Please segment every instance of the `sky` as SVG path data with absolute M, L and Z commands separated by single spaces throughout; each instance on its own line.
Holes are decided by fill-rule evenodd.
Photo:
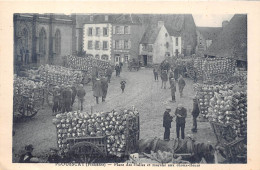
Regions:
M 235 15 L 233 14 L 227 14 L 223 15 L 217 14 L 212 15 L 214 14 L 209 15 L 205 14 L 193 14 L 194 21 L 196 25 L 196 26 L 203 27 L 222 27 L 222 21 L 226 20 L 230 21 L 230 19 Z

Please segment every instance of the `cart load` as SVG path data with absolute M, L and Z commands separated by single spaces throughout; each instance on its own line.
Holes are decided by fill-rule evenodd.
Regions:
M 214 93 L 214 97 L 210 99 L 210 106 L 208 110 L 208 117 L 210 121 L 216 122 L 225 125 L 230 126 L 234 131 L 236 136 L 241 137 L 246 137 L 247 135 L 247 93 L 244 91 L 238 92 L 234 92 L 231 90 L 227 90 L 229 91 L 222 91 L 216 92 Z
M 111 66 L 110 62 L 93 58 L 91 57 L 81 57 L 70 55 L 68 56 L 67 57 L 67 66 L 70 68 L 87 72 L 88 76 L 91 76 L 92 72 L 94 67 L 97 67 L 99 72 L 99 74 L 105 75 L 107 71 L 108 68 L 111 67 Z
M 47 84 L 60 85 L 71 85 L 75 83 L 77 84 L 81 83 L 82 79 L 83 79 L 83 75 L 81 71 L 75 71 L 68 68 L 56 65 L 48 65 L 48 64 L 44 66 L 42 64 L 39 68 L 39 70 L 41 81 Z
M 231 58 L 198 58 L 194 60 L 194 67 L 196 68 L 198 77 L 202 77 L 205 82 L 206 82 L 218 81 L 214 79 L 218 79 L 224 82 L 225 80 L 226 82 L 228 78 L 225 76 L 232 76 L 235 71 L 235 60 Z
M 14 78 L 14 82 L 13 86 L 14 91 L 13 98 L 13 107 L 14 105 L 13 111 L 13 115 L 15 119 L 23 117 L 30 117 L 28 118 L 35 116 L 40 108 L 43 104 L 44 98 L 44 86 L 42 82 L 37 82 L 27 79 L 29 78 L 23 77 L 17 77 L 15 74 Z
M 200 113 L 204 118 L 208 118 L 208 109 L 210 105 L 210 99 L 213 97 L 215 92 L 223 91 L 227 91 L 233 89 L 234 85 L 234 84 L 217 85 L 213 85 L 203 84 L 196 83 L 195 85 L 194 83 L 194 89 L 196 92 L 196 98 L 197 98 L 200 111 Z
M 139 115 L 138 111 L 134 110 L 124 110 L 114 111 L 109 112 L 99 112 L 90 114 L 85 112 L 72 112 L 61 114 L 56 115 L 56 118 L 52 120 L 57 129 L 57 139 L 58 147 L 62 150 L 68 150 L 74 155 L 82 155 L 78 157 L 87 156 L 89 151 L 94 152 L 100 156 L 112 156 L 121 157 L 133 153 L 136 149 L 137 142 L 139 139 Z M 80 147 L 81 149 L 82 153 L 78 153 Z

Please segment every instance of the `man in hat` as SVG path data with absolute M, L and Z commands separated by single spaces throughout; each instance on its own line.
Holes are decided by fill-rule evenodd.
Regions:
M 52 109 L 53 115 L 56 115 L 57 111 L 58 113 L 59 102 L 60 94 L 60 90 L 58 86 L 55 86 L 53 94 L 53 108 Z
M 20 160 L 19 158 L 19 163 L 35 163 L 39 162 L 39 159 L 35 157 L 32 155 L 33 149 L 34 149 L 32 144 L 28 144 L 30 145 L 26 145 L 25 148 L 26 153 L 21 155 Z
M 170 140 L 170 133 L 171 123 L 173 119 L 173 116 L 170 115 L 171 109 L 170 107 L 166 107 L 166 111 L 164 112 L 163 121 L 163 126 L 165 129 L 164 136 L 164 140 Z
M 186 109 L 181 105 L 183 104 L 178 104 L 178 108 L 177 106 L 175 113 L 176 117 L 176 128 L 177 138 L 179 138 L 179 133 L 181 129 L 181 138 L 184 139 L 185 135 L 184 136 L 185 122 L 186 124 L 185 120 L 187 116 L 187 109 Z
M 165 87 L 163 88 L 166 89 L 166 82 L 168 81 L 167 70 L 163 70 L 161 74 L 162 85 L 161 88 Z
M 83 106 L 84 98 L 86 94 L 86 92 L 82 84 L 81 85 L 80 83 L 79 88 L 77 91 L 78 105 L 78 110 L 81 109 L 79 110 L 83 111 Z
M 71 86 L 66 86 L 64 91 L 63 94 L 64 106 L 65 110 L 63 111 L 68 112 L 72 111 L 71 110 L 71 103 L 72 95 L 72 91 L 70 87 Z
M 95 82 L 93 91 L 93 95 L 96 99 L 96 103 L 98 104 L 99 102 L 99 97 L 102 97 L 103 96 L 101 84 L 101 81 L 98 77 Z
M 55 148 L 50 148 L 50 155 L 48 157 L 47 162 L 50 163 L 59 163 L 61 160 L 61 158 L 58 154 L 58 150 Z
M 109 66 L 106 73 L 106 76 L 108 80 L 108 82 L 109 84 L 111 79 L 112 73 L 112 68 L 111 67 L 113 66 Z
M 117 63 L 115 67 L 116 73 L 117 78 L 119 75 L 120 77 L 120 68 L 118 64 Z
M 196 98 L 193 98 L 193 108 L 192 112 L 193 120 L 193 125 L 192 132 L 197 132 L 197 118 L 199 115 L 199 111 L 200 113 L 198 103 Z
M 181 74 L 180 77 L 178 81 L 179 90 L 180 96 L 181 97 L 183 97 L 183 90 L 186 84 L 185 80 L 183 78 Z
M 102 77 L 101 79 L 101 83 L 102 93 L 103 94 L 102 97 L 102 102 L 105 102 L 106 94 L 107 96 L 108 85 L 108 81 L 106 77 Z
M 171 94 L 172 98 L 172 102 L 176 102 L 175 96 L 176 88 L 176 84 L 174 79 L 173 76 L 170 80 L 171 83 L 170 84 Z

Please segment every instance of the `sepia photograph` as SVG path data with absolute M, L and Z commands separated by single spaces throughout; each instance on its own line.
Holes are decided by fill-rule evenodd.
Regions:
M 13 13 L 13 97 L 12 162 L 17 163 L 161 163 L 188 164 L 247 164 L 247 69 L 247 14 L 219 14 L 215 15 L 195 14 L 188 14 L 88 13 L 73 13 L 69 14 L 55 13 Z

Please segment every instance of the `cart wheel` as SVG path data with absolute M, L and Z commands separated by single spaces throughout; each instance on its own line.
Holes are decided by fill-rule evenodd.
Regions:
M 217 85 L 221 84 L 228 81 L 228 79 L 226 75 L 218 75 L 214 76 L 214 83 Z
M 19 112 L 23 117 L 27 118 L 31 118 L 37 114 L 38 112 L 38 110 L 34 108 L 29 108 L 28 106 L 26 107 L 21 107 L 19 108 Z
M 72 158 L 72 160 L 78 163 L 90 163 L 103 161 L 101 160 L 106 156 L 104 152 L 103 152 L 95 145 L 91 143 L 87 142 L 80 142 L 72 146 L 69 152 Z

